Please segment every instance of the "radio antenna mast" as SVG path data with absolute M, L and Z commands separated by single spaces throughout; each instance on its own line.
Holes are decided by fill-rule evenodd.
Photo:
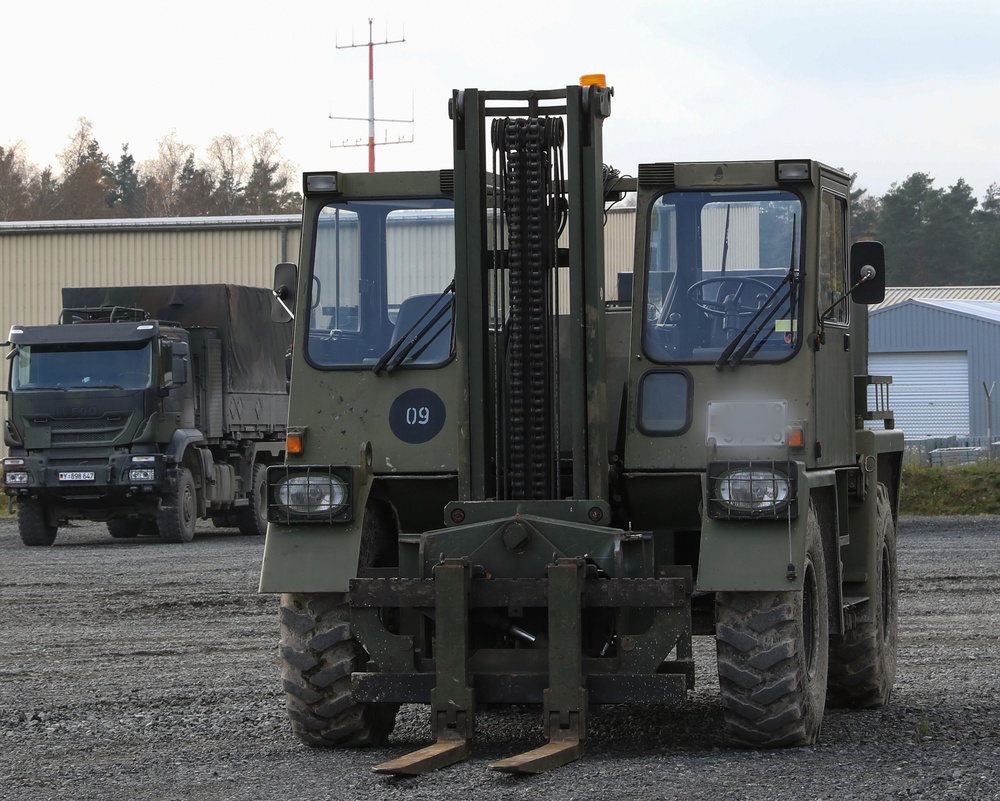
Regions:
M 344 45 L 334 44 L 337 49 L 368 47 L 368 71 L 369 75 L 368 98 L 368 114 L 367 118 L 329 115 L 329 119 L 355 121 L 368 121 L 368 172 L 375 172 L 375 144 L 390 144 L 413 142 L 412 132 L 408 139 L 403 137 L 393 141 L 389 141 L 387 135 L 384 141 L 375 143 L 375 122 L 404 123 L 413 124 L 412 108 L 410 120 L 384 118 L 376 119 L 374 111 L 374 89 L 373 50 L 374 46 L 388 44 L 405 42 L 405 36 L 399 39 L 374 42 L 372 38 L 372 18 L 368 18 L 369 32 L 369 40 L 367 44 L 356 44 L 352 41 L 351 45 Z M 359 140 L 353 143 L 331 144 L 331 147 L 350 147 L 363 145 L 363 141 Z

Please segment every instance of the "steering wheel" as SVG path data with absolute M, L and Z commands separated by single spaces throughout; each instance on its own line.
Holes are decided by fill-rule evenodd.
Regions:
M 753 315 L 759 308 L 755 305 L 747 305 L 741 302 L 743 291 L 746 287 L 752 285 L 761 289 L 768 295 L 774 291 L 774 287 L 760 279 L 750 277 L 718 275 L 693 283 L 688 290 L 688 297 L 697 307 L 710 314 L 723 317 L 734 314 L 741 317 Z M 722 285 L 726 283 L 733 283 L 738 284 L 735 292 L 725 297 L 729 299 L 715 300 L 709 300 L 704 297 L 703 287 L 716 284 Z

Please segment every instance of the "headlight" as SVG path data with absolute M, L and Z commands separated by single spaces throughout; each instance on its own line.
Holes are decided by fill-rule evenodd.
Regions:
M 155 469 L 129 469 L 129 482 L 145 482 L 154 481 L 156 476 L 156 472 Z
M 5 483 L 9 485 L 24 485 L 28 484 L 28 472 L 7 472 L 4 477 Z
M 714 463 L 709 466 L 708 487 L 709 496 L 708 500 L 709 516 L 713 518 L 793 518 L 797 516 L 797 471 L 795 462 L 730 463 Z
M 335 521 L 341 522 L 352 519 L 351 496 L 351 479 L 350 468 L 334 468 L 318 467 L 302 469 L 297 466 L 293 468 L 275 466 L 268 470 L 269 495 L 268 518 L 271 522 L 290 522 L 294 520 Z

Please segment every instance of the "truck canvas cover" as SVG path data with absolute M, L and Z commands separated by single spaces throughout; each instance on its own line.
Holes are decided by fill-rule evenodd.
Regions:
M 162 323 L 175 323 L 186 329 L 207 328 L 217 329 L 226 356 L 225 389 L 235 392 L 286 393 L 285 355 L 293 337 L 291 323 L 281 324 L 271 322 L 270 313 L 272 293 L 268 288 L 226 284 L 201 284 L 174 286 L 81 287 L 67 287 L 62 290 L 63 308 L 91 308 L 115 306 L 141 309 Z

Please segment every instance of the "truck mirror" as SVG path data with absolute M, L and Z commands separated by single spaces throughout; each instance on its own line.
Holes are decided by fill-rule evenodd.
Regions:
M 867 305 L 878 303 L 884 300 L 886 283 L 885 272 L 885 257 L 883 243 L 875 241 L 860 241 L 854 243 L 851 248 L 850 271 L 850 284 L 853 288 L 851 295 L 854 302 Z
M 288 322 L 294 318 L 297 272 L 296 264 L 288 262 L 283 262 L 276 265 L 274 272 L 273 292 L 273 300 L 271 314 L 272 322 L 283 323 Z
M 165 396 L 171 387 L 187 384 L 187 358 L 189 351 L 187 343 L 163 339 L 161 343 L 161 363 L 163 372 L 160 389 L 160 394 Z
M 186 355 L 174 352 L 172 359 L 171 369 L 172 373 L 172 385 L 179 386 L 187 383 L 187 362 Z

